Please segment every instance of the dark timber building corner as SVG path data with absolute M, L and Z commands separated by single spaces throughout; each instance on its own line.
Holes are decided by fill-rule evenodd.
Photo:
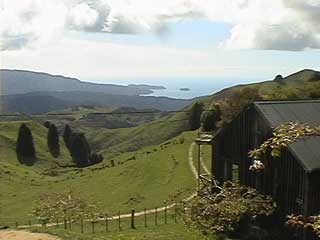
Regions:
M 198 138 L 196 141 L 199 146 L 203 144 L 212 144 L 214 150 L 212 158 L 212 174 L 221 182 L 228 180 L 238 181 L 242 184 L 258 189 L 262 193 L 272 196 L 277 203 L 280 216 L 284 217 L 289 214 L 300 214 L 306 216 L 315 215 L 319 214 L 320 208 L 320 137 L 311 137 L 305 138 L 293 143 L 282 153 L 280 157 L 274 159 L 270 158 L 264 160 L 266 168 L 263 172 L 255 173 L 248 169 L 252 163 L 248 156 L 248 152 L 258 147 L 266 140 L 272 136 L 273 128 L 287 122 L 296 122 L 309 124 L 310 126 L 320 125 L 320 101 L 316 100 L 308 101 L 264 101 L 254 102 L 240 114 L 227 126 L 209 139 Z M 304 234 L 300 239 L 309 240 L 313 238 Z M 201 175 L 199 171 L 200 180 Z

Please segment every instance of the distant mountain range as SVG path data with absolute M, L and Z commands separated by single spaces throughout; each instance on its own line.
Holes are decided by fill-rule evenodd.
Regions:
M 126 86 L 111 84 L 100 84 L 88 82 L 81 81 L 75 78 L 71 78 L 58 75 L 52 75 L 45 73 L 36 72 L 20 70 L 14 70 L 0 69 L 0 75 L 3 82 L 3 90 L 2 94 L 4 95 L 23 94 L 33 92 L 37 92 L 48 91 L 52 92 L 57 91 L 77 91 L 94 92 L 98 92 L 106 94 L 121 95 L 137 95 L 153 93 L 152 92 L 153 89 L 166 89 L 162 86 L 158 86 L 133 84 Z
M 133 84 L 126 86 L 110 84 L 98 84 L 80 81 L 78 79 L 52 75 L 45 73 L 34 72 L 21 70 L 10 70 L 2 69 L 0 72 L 0 77 L 2 80 L 2 93 L 4 101 L 4 105 L 7 112 L 21 112 L 31 114 L 45 113 L 51 111 L 60 110 L 65 108 L 90 104 L 95 106 L 124 107 L 133 107 L 139 109 L 151 108 L 166 111 L 178 110 L 190 104 L 192 100 L 177 99 L 162 97 L 140 96 L 151 93 L 156 89 L 166 89 L 162 86 L 155 86 L 143 84 Z

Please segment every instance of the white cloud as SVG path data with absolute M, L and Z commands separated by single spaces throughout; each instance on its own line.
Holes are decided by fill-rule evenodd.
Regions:
M 98 19 L 98 15 L 99 15 L 97 11 L 88 5 L 88 3 L 84 2 L 77 5 L 73 8 L 70 11 L 69 16 L 71 28 L 79 29 L 80 30 L 84 29 L 91 28 L 95 25 Z
M 204 18 L 216 22 L 226 22 L 232 24 L 231 36 L 220 45 L 230 49 L 237 48 L 285 50 L 295 51 L 310 48 L 320 48 L 320 4 L 318 0 L 230 0 L 226 1 L 216 0 L 22 0 L 0 0 L 0 33 L 1 43 L 0 48 L 3 50 L 16 49 L 28 46 L 34 47 L 46 42 L 55 41 L 67 30 L 107 32 L 117 34 L 138 34 L 142 32 L 149 31 L 162 34 L 168 31 L 168 24 L 179 20 Z

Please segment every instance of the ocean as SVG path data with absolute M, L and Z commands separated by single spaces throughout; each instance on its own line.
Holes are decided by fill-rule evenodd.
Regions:
M 171 81 L 165 80 L 157 82 L 156 85 L 160 85 L 166 87 L 166 89 L 156 90 L 152 90 L 153 92 L 152 94 L 148 94 L 143 96 L 148 96 L 167 97 L 181 99 L 191 99 L 197 97 L 210 95 L 215 93 L 225 88 L 241 84 L 245 84 L 257 82 L 257 79 L 245 79 L 229 80 L 231 79 L 217 80 L 202 79 L 200 80 L 173 80 Z M 184 88 L 190 89 L 187 91 L 183 91 L 179 89 Z M 151 84 L 154 84 L 153 80 Z

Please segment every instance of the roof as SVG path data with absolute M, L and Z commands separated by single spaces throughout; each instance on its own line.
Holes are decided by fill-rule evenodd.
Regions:
M 270 125 L 271 127 L 275 127 L 280 125 L 286 122 L 295 122 L 306 123 L 314 126 L 316 125 L 320 125 L 320 100 L 305 100 L 303 101 L 263 101 L 255 102 L 254 105 L 259 112 L 260 112 Z M 294 143 L 290 144 L 289 149 L 293 154 L 299 160 L 306 171 L 310 173 L 315 171 L 320 170 L 320 136 L 310 137 L 301 139 Z

